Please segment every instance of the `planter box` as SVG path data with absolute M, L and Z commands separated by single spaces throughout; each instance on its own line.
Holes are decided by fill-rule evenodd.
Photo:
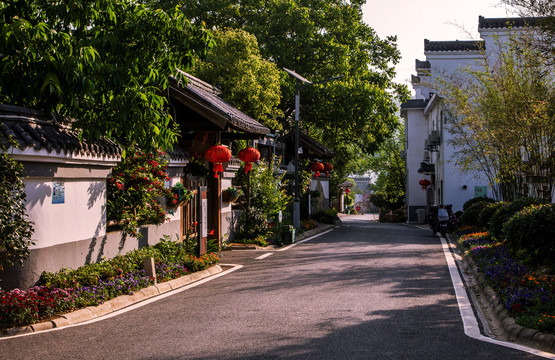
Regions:
M 231 203 L 234 202 L 238 200 L 238 196 L 233 197 L 229 191 L 228 190 L 224 190 L 222 193 L 222 201 L 225 202 Z
M 285 243 L 294 243 L 295 241 L 296 230 L 294 229 L 293 229 L 289 231 L 288 230 L 284 230 L 282 233 L 282 241 Z

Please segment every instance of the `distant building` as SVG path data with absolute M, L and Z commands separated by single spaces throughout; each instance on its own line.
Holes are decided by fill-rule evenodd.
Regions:
M 537 18 L 490 19 L 479 16 L 479 26 L 480 40 L 464 41 L 436 41 L 424 40 L 424 53 L 427 58 L 423 61 L 417 59 L 415 65 L 416 75 L 412 75 L 412 84 L 416 96 L 401 105 L 401 114 L 405 121 L 405 150 L 403 154 L 407 162 L 406 174 L 407 222 L 417 222 L 417 209 L 426 209 L 431 205 L 452 204 L 454 211 L 462 210 L 462 206 L 467 200 L 479 196 L 492 196 L 492 191 L 485 176 L 479 173 L 461 173 L 456 169 L 453 159 L 455 150 L 450 143 L 451 135 L 447 130 L 447 113 L 443 99 L 430 86 L 436 79 L 461 74 L 459 70 L 463 68 L 479 68 L 479 61 L 484 60 L 484 54 L 489 55 L 498 48 L 497 44 L 509 38 L 509 32 L 521 31 L 536 24 Z M 424 188 L 419 184 L 420 180 L 428 180 L 430 185 Z

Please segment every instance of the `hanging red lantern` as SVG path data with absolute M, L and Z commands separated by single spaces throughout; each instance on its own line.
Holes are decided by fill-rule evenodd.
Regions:
M 424 190 L 429 186 L 431 185 L 431 182 L 427 179 L 423 179 L 419 181 L 419 184 L 422 188 Z
M 252 168 L 252 164 L 260 159 L 260 152 L 256 149 L 252 147 L 249 147 L 242 149 L 238 154 L 239 159 L 244 162 L 245 162 L 244 168 L 245 170 L 245 174 L 249 172 Z
M 324 165 L 324 169 L 326 172 L 325 176 L 328 177 L 330 177 L 330 171 L 334 170 L 333 169 L 333 165 L 328 163 L 325 163 Z
M 351 191 L 350 188 L 347 188 L 345 191 L 348 196 Z
M 213 163 L 214 178 L 218 178 L 218 172 L 223 172 L 223 163 L 229 161 L 231 157 L 231 152 L 229 148 L 223 145 L 214 145 L 208 149 L 205 153 L 205 158 L 209 161 Z
M 311 170 L 315 172 L 315 177 L 318 178 L 320 174 L 320 172 L 324 170 L 324 166 L 323 164 L 319 162 L 316 162 L 311 165 Z

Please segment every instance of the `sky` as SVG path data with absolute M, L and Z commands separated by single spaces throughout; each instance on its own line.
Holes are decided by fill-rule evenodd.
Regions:
M 494 18 L 509 17 L 517 16 L 498 0 L 379 0 L 368 0 L 363 9 L 363 20 L 376 31 L 380 39 L 392 35 L 397 35 L 397 44 L 402 56 L 400 63 L 396 65 L 396 82 L 409 85 L 411 75 L 415 73 L 415 59 L 425 60 L 424 51 L 424 38 L 434 41 L 479 39 L 477 28 L 479 16 Z

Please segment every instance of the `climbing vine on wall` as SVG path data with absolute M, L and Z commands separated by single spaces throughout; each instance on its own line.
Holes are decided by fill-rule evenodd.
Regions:
M 33 232 L 32 224 L 28 219 L 25 206 L 26 198 L 26 194 L 24 190 L 23 173 L 23 165 L 12 158 L 7 152 L 9 145 L 16 147 L 18 143 L 9 138 L 8 142 L 0 143 L 0 273 L 6 267 L 12 266 L 16 264 L 23 264 L 24 260 L 29 256 L 29 246 L 35 243 L 31 239 Z

